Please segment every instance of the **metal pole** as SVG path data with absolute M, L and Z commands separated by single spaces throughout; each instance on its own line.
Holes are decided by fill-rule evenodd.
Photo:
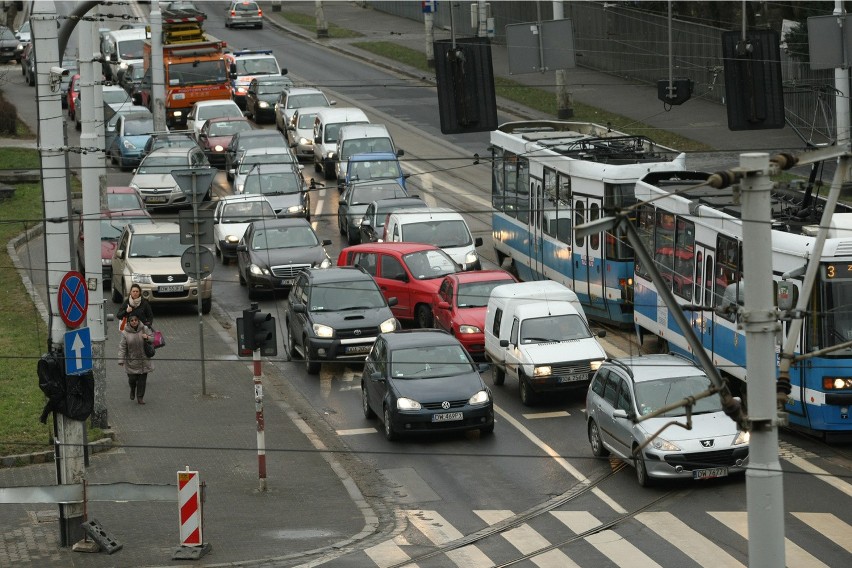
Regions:
M 434 68 L 435 64 L 434 55 L 434 17 L 432 12 L 427 12 L 424 14 L 425 36 L 426 45 L 425 48 L 427 67 Z
M 253 351 L 253 364 L 254 380 L 253 378 L 256 412 L 257 443 L 259 478 L 259 490 L 264 493 L 267 489 L 266 480 L 265 431 L 264 426 L 263 403 L 262 370 L 260 348 Z M 251 333 L 251 322 L 244 322 L 244 333 Z M 252 304 L 252 309 L 256 309 L 258 304 Z
M 317 38 L 329 38 L 328 24 L 325 18 L 322 0 L 315 0 L 316 34 Z
M 556 69 L 555 74 L 557 113 L 557 118 L 564 120 L 574 117 L 572 93 L 567 89 L 567 74 L 565 69 Z M 562 0 L 553 1 L 553 20 L 559 20 L 564 19 L 564 12 Z
M 150 40 L 151 46 L 150 69 L 151 91 L 151 98 L 149 102 L 154 118 L 154 131 L 159 132 L 167 131 L 167 125 L 165 105 L 164 64 L 162 37 L 162 13 L 159 6 L 159 2 L 151 2 L 150 18 L 151 36 Z
M 194 231 L 195 275 L 196 281 L 200 350 L 201 379 L 202 389 L 202 395 L 206 397 L 206 369 L 205 360 L 202 296 L 203 284 L 201 276 L 200 255 L 200 241 L 198 227 L 199 227 L 197 175 L 193 172 L 192 179 L 192 200 Z
M 775 400 L 775 338 L 780 329 L 773 301 L 773 287 L 765 283 L 772 282 L 771 219 L 770 197 L 772 185 L 769 175 L 769 155 L 764 153 L 741 154 L 740 165 L 745 175 L 740 182 L 743 224 L 743 242 L 748 244 L 743 247 L 743 273 L 745 293 L 742 321 L 745 330 L 749 397 L 750 437 L 749 466 L 746 473 L 749 567 L 754 568 L 772 568 L 785 565 L 785 551 L 783 481 L 778 454 L 777 414 Z

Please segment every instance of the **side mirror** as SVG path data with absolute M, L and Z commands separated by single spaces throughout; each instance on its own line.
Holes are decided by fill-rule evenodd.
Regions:
M 281 75 L 286 75 L 288 74 L 288 70 L 287 68 L 283 68 L 281 71 Z
M 235 249 L 239 252 L 246 252 L 248 249 L 246 245 L 244 244 L 238 244 L 237 248 Z
M 365 217 L 366 218 L 362 218 L 360 225 L 360 226 L 365 228 L 369 228 L 371 227 L 371 223 L 369 219 Z
M 601 330 L 596 333 L 596 335 L 597 337 L 602 338 L 606 337 L 607 333 L 606 330 Z
M 320 136 L 315 136 L 313 140 L 314 140 L 314 143 L 318 145 L 322 143 L 322 140 Z
M 476 237 L 474 242 L 476 247 L 482 246 L 483 242 L 483 241 L 482 237 Z
M 444 310 L 448 310 L 450 307 L 448 302 L 441 300 L 437 305 L 438 308 Z
M 307 309 L 305 305 L 306 304 L 294 304 L 293 307 L 294 312 L 299 313 L 307 313 Z
M 400 157 L 404 156 L 405 154 L 404 150 L 402 149 L 398 149 L 396 153 L 397 156 Z
M 325 247 L 325 246 L 329 246 L 332 244 L 332 240 L 330 239 L 323 239 L 321 244 Z
M 116 258 L 123 259 L 124 257 L 124 253 L 125 253 L 124 249 L 117 249 L 115 252 L 114 257 Z
M 505 339 L 501 339 L 499 342 L 499 346 L 505 348 L 509 346 L 509 341 Z
M 386 380 L 380 371 L 373 371 L 370 375 L 370 379 L 376 381 L 381 381 Z
M 389 307 L 392 307 L 397 305 L 398 303 L 398 298 L 396 297 L 390 297 L 392 298 L 388 298 L 387 303 Z
M 625 410 L 621 409 L 615 409 L 614 411 L 613 409 L 612 417 L 616 419 L 620 418 L 621 419 L 626 419 L 628 418 L 628 414 Z

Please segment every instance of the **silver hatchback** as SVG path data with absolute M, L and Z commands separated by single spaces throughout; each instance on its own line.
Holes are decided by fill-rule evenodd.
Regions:
M 685 357 L 674 355 L 648 355 L 607 360 L 595 374 L 587 394 L 586 403 L 588 436 L 594 456 L 602 457 L 612 454 L 634 466 L 639 484 L 648 487 L 654 478 L 690 478 L 698 480 L 717 478 L 744 471 L 749 455 L 749 433 L 738 430 L 736 423 L 724 414 L 718 395 L 696 400 L 691 413 L 691 429 L 685 429 L 688 422 L 685 407 L 679 407 L 652 418 L 642 418 L 662 408 L 707 390 L 711 383 L 705 372 Z M 666 428 L 655 437 L 656 433 L 668 423 Z
M 262 11 L 260 7 L 256 2 L 244 1 L 231 2 L 228 6 L 225 21 L 225 27 L 249 26 L 261 29 L 263 25 Z

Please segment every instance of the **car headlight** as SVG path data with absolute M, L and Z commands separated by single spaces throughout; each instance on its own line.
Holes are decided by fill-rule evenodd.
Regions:
M 112 262 L 112 259 L 110 258 L 102 258 L 101 261 L 103 266 L 111 266 Z
M 490 398 L 489 393 L 485 390 L 481 390 L 471 397 L 467 402 L 471 405 L 480 405 L 489 402 Z
M 650 445 L 656 449 L 662 451 L 679 451 L 681 450 L 677 445 L 662 438 L 658 437 L 651 441 Z
M 230 243 L 238 243 L 241 237 L 236 235 L 226 235 L 225 239 L 225 242 Z
M 125 138 L 122 142 L 123 147 L 127 150 L 132 150 L 136 149 L 136 147 L 132 142 Z
M 329 159 L 332 159 L 334 155 L 334 151 L 330 151 L 328 152 L 327 152 L 325 157 Z
M 213 148 L 215 152 L 222 152 L 224 151 L 224 147 L 222 145 L 218 145 L 218 144 Z
M 268 275 L 269 271 L 267 268 L 259 266 L 255 264 L 251 264 L 249 267 L 249 272 L 255 276 Z
M 483 333 L 479 327 L 471 325 L 459 325 L 459 334 L 474 334 Z
M 138 184 L 130 183 L 129 187 L 131 187 L 134 191 L 138 192 L 139 190 Z
M 312 143 L 312 141 L 305 137 L 300 137 L 298 141 L 298 144 L 301 145 L 308 145 Z
M 238 86 L 236 90 L 237 94 L 241 95 L 245 95 L 245 94 L 247 91 L 247 87 L 245 86 Z
M 150 274 L 135 273 L 131 273 L 131 281 L 135 283 L 144 284 L 153 284 Z
M 602 360 L 592 360 L 591 362 L 590 360 L 590 365 L 591 371 L 596 371 L 599 369 L 603 362 Z
M 380 326 L 380 331 L 383 333 L 389 333 L 395 331 L 397 328 L 397 322 L 396 318 L 390 318 L 382 323 Z
M 334 334 L 334 329 L 329 326 L 315 323 L 312 327 L 314 332 L 317 337 L 324 338 L 332 338 Z
M 534 369 L 534 377 L 544 377 L 552 375 L 552 367 L 549 365 L 543 365 L 541 366 L 536 366 Z
M 407 398 L 401 398 L 397 399 L 397 410 L 421 410 L 421 404 L 414 400 Z
M 733 446 L 748 444 L 750 440 L 750 433 L 747 431 L 738 431 L 737 435 L 732 443 Z
M 301 213 L 305 210 L 303 205 L 295 205 L 287 208 L 287 213 Z
M 478 255 L 476 251 L 474 250 L 469 252 L 465 255 L 464 262 L 466 264 L 471 264 L 476 263 L 478 259 Z
M 320 268 L 329 268 L 332 264 L 331 265 L 331 261 L 327 256 L 319 265 Z
M 264 101 L 260 101 L 258 105 L 261 108 L 267 108 L 270 106 L 268 102 Z

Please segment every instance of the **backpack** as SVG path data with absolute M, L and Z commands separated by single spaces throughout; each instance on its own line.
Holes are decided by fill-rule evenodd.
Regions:
M 37 372 L 40 388 L 47 398 L 46 403 L 40 418 L 40 422 L 45 424 L 47 420 L 47 415 L 51 412 L 65 413 L 67 406 L 66 378 L 64 368 L 64 359 L 61 352 L 53 351 L 42 355 L 37 364 Z

